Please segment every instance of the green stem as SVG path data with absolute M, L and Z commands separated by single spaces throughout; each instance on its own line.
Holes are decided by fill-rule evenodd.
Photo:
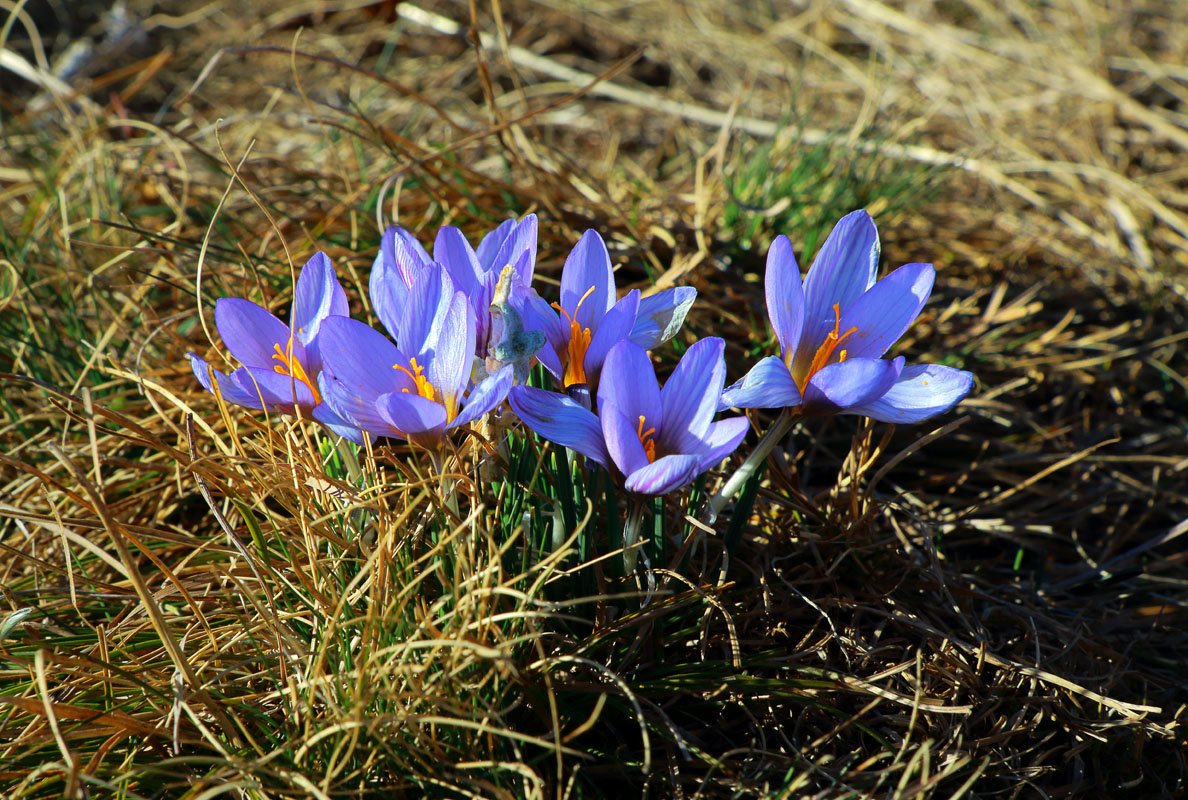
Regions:
M 430 457 L 440 482 L 440 494 L 447 509 L 456 516 L 460 516 L 455 488 L 456 480 L 446 475 L 444 459 L 441 451 L 429 450 Z
M 774 448 L 787 434 L 799 419 L 801 415 L 789 409 L 784 409 L 743 463 L 731 476 L 723 487 L 708 501 L 702 520 L 707 524 L 713 524 L 725 506 L 764 462 Z
M 624 526 L 622 538 L 624 565 L 626 574 L 630 575 L 635 570 L 638 554 L 632 547 L 638 540 L 645 510 L 645 502 L 640 499 L 633 499 L 628 514 L 627 520 Z
M 346 467 L 349 481 L 357 488 L 360 484 L 360 480 L 362 473 L 360 465 L 350 443 L 344 438 L 340 437 L 334 446 L 344 466 Z

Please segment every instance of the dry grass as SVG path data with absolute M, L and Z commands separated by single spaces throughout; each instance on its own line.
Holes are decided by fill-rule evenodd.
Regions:
M 505 2 L 477 10 L 483 45 L 448 31 L 470 20 L 466 4 L 222 2 L 153 10 L 134 0 L 126 39 L 33 26 L 51 60 L 73 39 L 96 43 L 81 73 L 48 79 L 23 16 L 8 31 L 3 94 L 0 463 L 0 778 L 11 797 L 192 796 L 216 787 L 241 796 L 722 797 L 1174 797 L 1185 790 L 1186 567 L 1179 540 L 1188 517 L 1188 302 L 1188 31 L 1173 2 L 1126 8 L 1072 2 L 893 6 L 873 0 L 776 5 Z M 477 233 L 508 214 L 536 211 L 543 219 L 540 275 L 554 281 L 574 234 L 593 225 L 608 237 L 623 285 L 696 284 L 701 298 L 683 336 L 725 335 L 733 375 L 765 345 L 760 282 L 763 244 L 777 231 L 811 252 L 834 217 L 862 204 L 879 220 L 887 263 L 935 260 L 939 288 L 899 352 L 974 370 L 980 388 L 936 433 L 841 420 L 799 428 L 746 508 L 705 537 L 673 500 L 648 552 L 654 588 L 617 574 L 599 485 L 574 486 L 590 513 L 562 492 L 552 455 L 525 442 L 501 481 L 466 460 L 458 473 L 461 517 L 439 507 L 422 466 L 399 451 L 364 460 L 361 479 L 307 426 L 224 408 L 197 390 L 183 353 L 218 353 L 209 314 L 215 297 L 242 293 L 283 309 L 296 266 L 318 248 L 332 255 L 359 317 L 381 218 L 424 232 L 450 222 Z M 550 548 L 554 501 L 566 523 L 562 548 Z

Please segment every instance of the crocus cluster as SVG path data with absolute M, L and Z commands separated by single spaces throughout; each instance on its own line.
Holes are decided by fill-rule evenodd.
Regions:
M 637 289 L 619 296 L 607 246 L 595 230 L 584 233 L 564 263 L 558 301 L 550 303 L 533 288 L 538 221 L 531 215 L 502 223 L 473 248 L 459 229 L 447 226 L 438 230 L 431 255 L 408 231 L 392 226 L 384 234 L 369 280 L 370 302 L 387 335 L 349 316 L 347 297 L 326 254 L 318 253 L 305 265 L 296 284 L 288 326 L 263 307 L 242 298 L 222 298 L 216 303 L 215 322 L 227 350 L 242 365 L 226 374 L 191 353 L 193 371 L 204 387 L 231 403 L 275 413 L 306 416 L 358 444 L 378 436 L 404 439 L 440 457 L 453 432 L 492 414 L 506 414 L 504 399 L 531 430 L 609 470 L 636 499 L 676 491 L 732 454 L 749 426 L 744 416 L 713 419 L 728 408 L 783 408 L 801 417 L 856 413 L 889 422 L 917 422 L 952 408 L 972 387 L 971 373 L 938 365 L 905 366 L 903 358 L 882 358 L 923 309 L 935 278 L 931 264 L 907 264 L 877 282 L 878 236 L 870 215 L 858 210 L 842 219 L 830 234 L 803 282 L 788 238 L 778 236 L 769 249 L 765 289 L 768 314 L 780 353 L 760 360 L 735 384 L 725 387 L 724 341 L 711 337 L 691 344 L 662 388 L 648 352 L 676 335 L 697 295 L 691 287 L 675 287 L 643 297 Z M 554 378 L 553 390 L 526 385 L 531 365 L 538 362 Z

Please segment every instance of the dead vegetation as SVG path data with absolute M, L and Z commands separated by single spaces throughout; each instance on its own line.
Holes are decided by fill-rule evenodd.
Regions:
M 1188 282 L 1188 29 L 1175 4 L 799 3 L 534 3 L 315 3 L 127 4 L 127 17 L 68 32 L 21 10 L 7 30 L 3 100 L 0 455 L 0 776 L 12 796 L 176 796 L 224 785 L 244 796 L 399 796 L 924 797 L 1173 797 L 1185 791 L 1184 710 L 1188 424 L 1185 286 Z M 477 475 L 457 476 L 478 510 L 429 541 L 415 532 L 434 505 L 425 479 L 395 453 L 366 464 L 362 489 L 306 427 L 223 408 L 197 390 L 183 353 L 217 351 L 209 321 L 214 298 L 243 293 L 283 309 L 296 266 L 318 248 L 331 254 L 361 319 L 380 220 L 427 232 L 449 223 L 477 233 L 506 215 L 536 211 L 543 221 L 539 275 L 554 281 L 574 235 L 595 226 L 609 239 L 622 287 L 692 283 L 701 294 L 684 336 L 724 335 L 735 375 L 764 344 L 761 250 L 776 231 L 790 235 L 803 262 L 834 218 L 860 204 L 879 220 L 887 265 L 932 259 L 940 271 L 934 299 L 898 351 L 974 370 L 980 388 L 936 433 L 841 420 L 801 428 L 771 465 L 750 514 L 728 515 L 705 537 L 674 503 L 665 510 L 671 543 L 650 598 L 574 552 L 584 534 L 605 553 L 606 536 L 581 526 L 551 555 L 518 522 L 541 495 L 513 508 Z M 53 67 L 71 41 L 92 43 L 68 74 Z M 541 453 L 524 453 L 525 478 Z

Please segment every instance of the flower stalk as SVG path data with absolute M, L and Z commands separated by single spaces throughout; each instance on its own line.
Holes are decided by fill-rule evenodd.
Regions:
M 645 499 L 638 497 L 634 497 L 623 529 L 622 540 L 625 573 L 629 575 L 634 572 L 638 557 L 638 551 L 632 547 L 639 539 L 639 534 L 641 529 L 645 511 Z
M 725 506 L 767 459 L 773 449 L 791 430 L 802 415 L 797 410 L 785 408 L 745 460 L 731 476 L 723 486 L 708 502 L 702 520 L 707 524 L 713 524 Z

